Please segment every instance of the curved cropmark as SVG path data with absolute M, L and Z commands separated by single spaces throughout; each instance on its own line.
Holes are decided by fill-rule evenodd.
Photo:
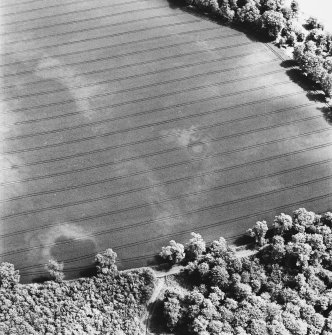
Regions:
M 89 97 L 95 94 L 97 90 L 96 87 L 91 87 L 86 84 L 86 79 L 76 73 L 71 67 L 64 65 L 57 59 L 49 56 L 45 56 L 38 64 L 35 70 L 35 74 L 39 77 L 44 79 L 55 80 L 67 88 L 74 100 L 77 108 L 77 110 L 81 110 L 85 111 L 84 116 L 90 119 L 89 111 L 90 107 Z
M 25 235 L 25 240 L 28 245 L 33 245 L 37 244 L 42 245 L 38 253 L 28 252 L 28 260 L 31 262 L 41 261 L 46 264 L 50 259 L 54 259 L 58 261 L 61 261 L 66 258 L 66 255 L 74 253 L 83 253 L 87 250 L 91 250 L 92 255 L 97 248 L 95 238 L 90 236 L 86 237 L 87 232 L 83 228 L 76 224 L 71 222 L 64 224 L 56 224 L 50 228 L 42 232 L 34 233 Z M 64 246 L 61 242 L 67 242 Z M 91 257 L 91 262 L 93 262 L 93 257 Z

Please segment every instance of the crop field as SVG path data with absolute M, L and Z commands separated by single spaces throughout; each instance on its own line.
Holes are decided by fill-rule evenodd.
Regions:
M 331 210 L 332 174 L 332 128 L 324 116 L 324 104 L 318 101 L 294 80 L 289 69 L 273 47 L 237 30 L 221 25 L 172 5 L 166 0 L 53 0 L 3 0 L 1 4 L 1 111 L 0 260 L 14 263 L 25 282 L 45 275 L 43 266 L 51 258 L 64 262 L 67 278 L 84 275 L 91 266 L 96 253 L 110 247 L 118 253 L 120 269 L 152 264 L 154 256 L 169 240 L 186 241 L 191 231 L 200 232 L 207 241 L 225 236 L 230 242 L 234 241 L 258 220 L 266 219 L 270 223 L 275 215 L 302 207 L 319 212 Z

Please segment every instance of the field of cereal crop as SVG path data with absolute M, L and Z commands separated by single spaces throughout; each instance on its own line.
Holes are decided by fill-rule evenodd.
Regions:
M 83 275 L 92 264 L 96 253 L 110 247 L 118 253 L 120 268 L 128 268 L 150 264 L 155 254 L 171 239 L 184 242 L 192 231 L 200 232 L 207 241 L 222 235 L 232 242 L 257 220 L 271 220 L 275 214 L 303 207 L 319 212 L 331 209 L 332 163 L 332 128 L 323 115 L 324 104 L 316 101 L 297 83 L 291 80 L 290 70 L 270 45 L 258 41 L 242 32 L 220 25 L 171 5 L 165 0 L 80 0 L 54 0 L 51 4 L 44 0 L 4 0 L 1 5 L 1 86 L 1 124 L 0 247 L 1 261 L 13 262 L 26 282 L 44 274 L 43 266 L 51 257 L 64 262 L 67 279 Z

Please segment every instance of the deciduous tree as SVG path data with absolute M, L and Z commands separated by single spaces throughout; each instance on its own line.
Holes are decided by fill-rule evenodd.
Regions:
M 255 238 L 255 242 L 260 246 L 261 246 L 265 245 L 266 241 L 265 237 L 268 230 L 268 227 L 266 221 L 258 221 L 253 227 L 247 230 L 247 232 L 251 237 Z
M 203 254 L 206 250 L 206 244 L 201 235 L 193 232 L 191 234 L 192 237 L 186 245 L 185 248 L 186 257 L 190 260 L 194 260 L 196 259 Z
M 279 35 L 286 24 L 286 21 L 282 14 L 283 13 L 278 12 L 274 10 L 269 10 L 265 12 L 264 12 L 262 16 L 261 15 L 262 28 L 266 30 L 268 34 L 271 38 L 276 39 Z
M 110 248 L 105 251 L 96 255 L 95 260 L 98 275 L 107 275 L 112 277 L 116 275 L 118 272 L 116 264 L 117 254 Z
M 173 264 L 177 264 L 181 262 L 185 257 L 184 247 L 181 243 L 177 243 L 173 240 L 171 240 L 169 245 L 165 247 L 162 247 L 162 250 L 159 255 L 164 259 L 169 262 Z
M 278 234 L 283 235 L 283 234 L 291 229 L 293 224 L 292 219 L 292 217 L 283 213 L 279 214 L 281 215 L 275 216 L 274 223 L 274 229 L 276 234 Z
M 0 288 L 10 289 L 11 288 L 18 284 L 20 279 L 19 272 L 18 270 L 15 270 L 14 265 L 10 263 L 4 262 L 0 264 Z
M 63 263 L 59 262 L 58 262 L 55 260 L 49 260 L 49 261 L 45 266 L 45 268 L 48 272 L 52 279 L 56 281 L 57 282 L 62 282 L 64 278 L 64 275 L 63 270 L 64 266 Z

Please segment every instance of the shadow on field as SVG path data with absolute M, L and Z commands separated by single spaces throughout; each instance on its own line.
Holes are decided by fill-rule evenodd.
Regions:
M 88 277 L 97 276 L 97 270 L 95 265 L 92 265 L 85 268 L 78 272 L 79 273 L 79 277 Z M 45 282 L 50 281 L 52 280 L 50 276 L 44 274 L 32 279 L 33 284 L 34 283 L 38 283 L 41 284 Z M 65 267 L 64 272 L 65 276 L 65 280 L 73 279 L 72 278 L 70 274 L 68 276 L 68 272 L 69 272 L 73 269 L 68 268 L 67 270 Z
M 296 68 L 292 68 L 288 70 L 287 69 L 286 73 L 290 79 L 295 83 L 301 87 L 307 92 L 306 94 L 307 98 L 311 101 L 322 103 L 326 103 L 326 99 L 324 93 L 320 89 L 318 85 L 317 85 L 300 71 L 301 70 Z M 327 107 L 319 107 L 316 109 L 320 110 L 324 118 L 329 125 L 332 125 L 332 111 L 331 107 L 325 106 Z M 286 61 L 281 64 L 285 68 L 292 66 L 297 63 L 293 61 Z M 284 63 L 289 62 L 288 64 L 293 64 L 287 67 L 285 64 Z
M 160 265 L 163 261 L 162 256 L 161 258 L 159 254 L 155 254 L 151 259 L 147 261 L 147 265 L 149 266 L 153 266 Z
M 321 111 L 326 121 L 331 125 L 332 125 L 332 108 L 324 107 L 323 108 L 319 108 Z
M 167 0 L 170 8 L 175 9 L 179 9 L 192 15 L 199 18 L 213 22 L 219 25 L 225 25 L 246 35 L 247 38 L 253 42 L 267 43 L 272 41 L 266 37 L 262 36 L 259 32 L 252 31 L 248 31 L 245 27 L 234 24 L 229 24 L 220 20 L 220 18 L 215 18 L 209 13 L 204 13 L 200 12 L 195 7 L 187 7 L 184 0 Z M 316 85 L 313 81 L 303 74 L 299 68 L 297 68 L 297 63 L 293 60 L 289 59 L 287 60 L 281 61 L 280 66 L 286 69 L 286 73 L 291 80 L 302 88 L 307 92 L 307 96 L 309 100 L 322 103 L 326 102 L 325 96 L 317 84 Z M 326 121 L 330 124 L 332 124 L 332 112 L 331 108 L 326 107 L 322 108 L 319 107 Z
M 186 4 L 184 0 L 167 0 L 168 3 L 170 8 L 172 9 L 183 8 L 181 7 L 186 7 Z
M 81 271 L 79 273 L 80 276 L 83 277 L 88 277 L 97 276 L 97 270 L 96 266 L 92 265 L 92 266 L 85 268 Z
M 37 283 L 41 284 L 47 281 L 50 281 L 51 280 L 49 276 L 44 275 L 40 275 L 42 276 L 39 276 L 33 279 L 32 281 L 33 283 Z
M 296 67 L 296 62 L 293 60 L 285 60 L 280 64 L 282 67 L 287 69 L 286 73 L 291 81 L 295 83 L 302 88 L 307 92 L 307 96 L 310 101 L 315 101 L 324 103 L 325 101 L 325 96 L 322 91 L 318 91 L 320 90 L 319 86 L 312 81 L 312 80 L 302 73 L 300 69 Z
M 291 68 L 297 66 L 297 65 L 296 61 L 291 59 L 287 59 L 287 60 L 282 61 L 280 65 L 284 68 Z
M 244 232 L 245 233 L 241 236 L 240 236 L 234 240 L 234 245 L 237 246 L 247 245 L 251 244 L 253 239 L 248 235 Z
M 233 29 L 243 33 L 247 36 L 247 38 L 254 42 L 262 42 L 264 43 L 271 42 L 271 39 L 263 36 L 259 32 L 251 31 L 244 27 L 234 23 L 230 24 L 228 22 L 220 20 L 220 17 L 213 17 L 213 14 L 209 13 L 204 13 L 193 7 L 188 7 L 184 0 L 166 0 L 168 3 L 170 8 L 175 9 L 179 9 L 196 17 L 213 22 L 219 25 L 228 26 Z

